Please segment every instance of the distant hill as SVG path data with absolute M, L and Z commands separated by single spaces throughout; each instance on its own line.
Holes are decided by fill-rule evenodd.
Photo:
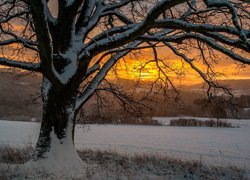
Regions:
M 17 120 L 24 120 L 29 121 L 33 118 L 40 120 L 42 116 L 42 105 L 40 96 L 41 76 L 37 75 L 27 74 L 21 74 L 20 76 L 20 71 L 16 70 L 12 71 L 11 72 L 5 69 L 0 69 L 0 119 Z M 161 95 L 150 95 L 156 102 L 154 103 L 149 100 L 148 105 L 153 107 L 153 111 L 148 112 L 147 116 L 177 116 L 181 115 L 198 116 L 206 116 L 205 112 L 201 111 L 200 107 L 194 105 L 194 100 L 202 98 L 205 98 L 205 95 L 199 91 L 189 91 L 196 89 L 201 89 L 202 84 L 196 84 L 198 85 L 187 86 L 183 86 L 179 87 L 182 105 L 175 102 L 174 99 L 166 99 Z M 147 95 L 147 89 L 149 89 L 150 85 L 148 82 L 144 82 L 138 87 L 134 89 L 135 81 L 123 79 L 121 79 L 112 82 L 119 83 L 123 88 L 123 90 L 130 92 L 135 90 L 135 94 L 140 96 Z M 239 95 L 243 94 L 242 91 L 250 92 L 250 79 L 242 79 L 238 80 L 224 80 L 220 82 L 226 84 L 236 91 L 239 90 Z M 85 107 L 84 113 L 93 115 L 97 114 L 96 109 L 95 111 L 96 98 L 91 98 Z M 112 110 L 107 113 L 114 114 L 118 114 L 115 109 L 116 105 L 110 109 Z M 114 98 L 110 95 L 110 99 Z M 113 110 L 115 112 L 110 112 Z
M 230 79 L 226 80 L 221 80 L 219 81 L 221 84 L 226 85 L 226 86 L 231 88 L 233 90 L 250 90 L 250 79 Z M 204 85 L 204 83 L 199 83 L 199 84 L 189 86 L 185 86 L 188 88 L 193 89 L 198 89 L 203 87 Z
M 40 96 L 40 89 L 41 77 L 33 75 L 29 75 L 25 74 L 20 75 L 20 71 L 16 70 L 11 72 L 6 69 L 2 69 L 0 72 L 0 119 L 19 120 L 29 120 L 32 118 L 40 118 L 42 113 L 41 104 L 41 99 L 37 98 Z M 39 103 L 40 105 L 35 104 Z

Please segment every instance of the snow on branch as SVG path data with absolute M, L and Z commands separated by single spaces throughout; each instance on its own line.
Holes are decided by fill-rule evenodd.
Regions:
M 34 51 L 40 52 L 39 51 L 38 47 L 37 49 L 37 44 L 29 40 L 19 37 L 14 34 L 13 33 L 14 38 L 8 39 L 1 41 L 0 42 L 0 46 L 4 46 L 16 43 L 20 43 L 25 47 Z M 9 35 L 11 34 L 9 33 L 8 33 Z
M 243 57 L 239 55 L 231 50 L 227 49 L 226 47 L 221 45 L 211 38 L 210 37 L 195 33 L 187 33 L 185 34 L 169 36 L 163 36 L 165 37 L 159 36 L 150 35 L 152 36 L 146 36 L 146 35 L 141 37 L 141 40 L 147 40 L 159 42 L 159 41 L 164 42 L 174 42 L 179 43 L 187 39 L 195 39 L 203 42 L 207 44 L 214 49 L 215 49 L 232 58 L 233 59 L 246 64 L 250 64 L 250 59 L 246 58 Z M 230 45 L 234 44 L 235 45 L 233 42 L 227 42 L 231 40 L 228 40 L 224 39 L 224 41 L 223 42 Z M 240 49 L 242 44 L 236 41 L 238 45 L 239 44 L 240 44 L 239 47 Z M 243 47 L 248 49 L 247 50 L 249 53 L 249 47 Z M 237 47 L 236 45 L 235 47 Z M 231 43 L 233 44 L 230 44 Z
M 4 25 L 4 21 L 9 21 L 17 16 L 26 21 L 28 26 L 33 34 L 28 37 L 24 35 L 15 34 L 5 25 L 4 39 L 0 42 L 0 46 L 19 43 L 26 47 L 39 52 L 41 63 L 41 68 L 48 79 L 53 83 L 57 83 L 61 85 L 69 84 L 75 80 L 77 85 L 81 83 L 80 81 L 90 74 L 104 73 L 93 79 L 98 79 L 97 86 L 103 78 L 97 78 L 106 75 L 105 67 L 113 65 L 117 60 L 128 52 L 136 48 L 127 45 L 135 42 L 142 41 L 147 43 L 160 42 L 169 43 L 167 42 L 186 43 L 182 40 L 190 39 L 194 39 L 205 43 L 214 49 L 219 51 L 240 62 L 250 64 L 250 60 L 237 52 L 242 49 L 245 53 L 250 51 L 250 30 L 246 28 L 248 17 L 241 17 L 248 12 L 241 13 L 241 9 L 243 5 L 241 0 L 239 4 L 228 0 L 202 0 L 198 1 L 194 0 L 161 0 L 152 5 L 150 1 L 136 0 L 84 0 L 64 0 L 58 1 L 58 17 L 53 17 L 48 6 L 48 1 L 44 0 L 37 1 L 27 1 L 25 8 L 21 8 L 17 11 L 11 11 L 5 18 L 0 20 Z M 95 64 L 92 68 L 88 68 L 97 55 L 113 55 L 108 62 L 100 70 L 100 63 Z M 219 24 L 216 20 L 208 21 L 221 14 L 226 19 L 226 23 Z M 89 88 L 95 87 L 95 83 L 91 81 Z M 236 48 L 237 50 L 232 51 L 228 48 Z M 58 55 L 62 55 L 57 59 L 54 58 Z M 16 1 L 9 1 L 14 5 Z M 140 10 L 141 8 L 142 12 L 136 12 Z M 36 43 L 34 39 L 38 39 Z
M 182 29 L 188 31 L 204 32 L 208 31 L 215 32 L 222 32 L 231 34 L 239 36 L 241 35 L 237 28 L 230 26 L 217 25 L 207 24 L 196 24 L 181 20 L 177 19 L 164 19 L 162 20 L 156 20 L 154 26 L 155 27 L 163 28 Z M 250 30 L 246 30 L 242 28 L 242 33 L 243 31 L 247 38 L 250 38 Z
M 97 2 L 93 0 L 88 0 L 84 2 L 83 7 L 80 13 L 80 15 L 76 23 L 76 40 L 79 41 L 85 40 L 85 39 L 90 31 L 96 26 L 99 21 L 101 17 L 101 15 L 104 9 L 102 2 L 103 1 L 99 1 Z
M 236 47 L 243 50 L 247 52 L 250 52 L 250 47 L 248 44 L 244 44 L 241 40 L 237 39 L 232 39 L 228 37 L 218 33 L 208 32 L 202 32 L 204 38 L 205 37 L 210 38 L 210 41 L 217 41 L 226 45 L 233 46 L 231 47 Z M 159 34 L 151 35 L 144 35 L 139 38 L 140 40 L 149 41 L 174 42 L 182 43 L 183 40 L 190 38 L 195 38 L 195 34 L 193 33 L 182 33 L 184 34 L 176 35 L 171 35 L 167 36 Z
M 193 34 L 189 33 L 187 36 L 187 37 L 196 39 L 201 41 L 207 44 L 211 47 L 215 49 L 232 58 L 233 59 L 245 64 L 250 64 L 250 59 L 246 58 L 243 57 L 235 53 L 231 50 L 230 50 L 223 46 L 217 43 L 211 38 L 198 34 Z
M 95 72 L 100 69 L 100 64 L 96 63 L 98 64 L 95 64 L 87 70 L 86 77 L 88 77 Z M 85 77 L 85 79 L 86 79 L 86 78 Z
M 227 7 L 229 10 L 232 16 L 232 20 L 235 27 L 236 27 L 240 34 L 240 38 L 244 40 L 245 41 L 247 41 L 247 37 L 245 32 L 242 28 L 240 24 L 239 19 L 236 8 L 234 7 L 232 3 L 231 3 L 227 0 L 222 0 L 218 1 L 212 0 L 205 0 L 205 4 L 206 3 L 208 7 L 216 7 L 220 8 L 223 7 Z
M 32 12 L 34 21 L 34 24 L 36 31 L 39 47 L 40 52 L 41 60 L 45 62 L 42 62 L 47 65 L 49 69 L 53 52 L 52 45 L 52 41 L 49 27 L 48 22 L 47 5 L 45 1 L 44 0 L 42 1 L 31 1 Z
M 33 20 L 38 42 L 39 53 L 41 61 L 41 67 L 43 74 L 48 80 L 54 84 L 59 87 L 63 85 L 63 82 L 60 77 L 58 73 L 55 69 L 53 63 L 53 43 L 51 31 L 49 24 L 48 17 L 49 19 L 48 10 L 48 6 L 47 1 L 43 0 L 39 1 L 30 1 L 32 16 L 33 14 Z
M 112 37 L 108 37 L 97 42 L 95 42 L 88 47 L 86 47 L 84 52 L 80 54 L 80 59 L 89 54 L 94 54 L 97 52 L 99 53 L 104 51 L 108 49 L 116 48 L 116 47 L 124 45 L 134 40 L 145 33 L 152 28 L 153 22 L 158 18 L 160 14 L 169 9 L 175 6 L 184 2 L 186 2 L 186 0 L 163 0 L 155 5 L 149 12 L 145 18 L 141 22 L 137 23 L 131 28 L 124 32 L 113 36 Z
M 227 45 L 236 47 L 243 50 L 247 52 L 250 52 L 250 42 L 245 42 L 239 39 L 235 39 L 229 38 L 229 37 L 218 33 L 212 32 L 204 32 L 203 34 L 216 40 L 222 43 L 227 44 Z
M 95 41 L 96 42 L 105 38 L 107 38 L 113 36 L 115 34 L 126 32 L 128 30 L 135 27 L 136 25 L 137 24 L 132 24 L 130 25 L 118 26 L 111 29 L 108 29 L 106 30 L 94 37 L 92 41 Z
M 10 67 L 19 68 L 24 70 L 33 71 L 40 72 L 41 70 L 40 63 L 35 63 L 27 62 L 12 60 L 2 57 L 0 57 L 0 65 L 8 66 Z
M 134 24 L 130 25 L 118 26 L 111 29 L 106 30 L 101 33 L 97 35 L 93 38 L 92 39 L 86 46 L 86 47 L 92 45 L 90 44 L 95 44 L 97 42 L 106 38 L 108 38 L 114 35 L 114 34 L 121 33 L 122 33 L 136 26 L 137 25 Z
M 116 54 L 114 53 L 119 53 L 127 51 L 138 50 L 152 48 L 161 47 L 156 45 L 159 43 L 152 44 L 154 43 L 149 44 L 151 45 L 145 46 L 133 46 L 135 47 L 128 46 L 123 48 L 111 50 L 104 53 L 102 55 L 98 60 L 99 61 L 96 61 L 94 65 L 89 68 L 84 78 L 84 80 L 87 79 L 87 78 L 98 70 L 99 70 L 101 66 L 100 65 L 103 59 L 109 55 Z
M 78 31 L 82 31 L 82 28 L 87 27 L 88 24 L 95 6 L 96 2 L 93 0 L 85 0 L 85 1 L 82 8 L 80 12 L 80 15 L 76 23 L 76 30 L 78 34 Z
M 133 24 L 134 22 L 129 18 L 120 12 L 116 10 L 112 10 L 114 11 L 109 11 L 102 13 L 102 16 L 112 15 L 116 16 L 119 20 L 125 24 Z
M 131 3 L 135 1 L 143 1 L 141 0 L 124 0 L 122 1 L 113 3 L 106 5 L 105 10 L 106 11 L 114 10 L 122 7 L 127 5 L 127 4 Z
M 92 95 L 95 91 L 98 86 L 106 76 L 109 70 L 116 64 L 119 59 L 123 57 L 131 51 L 132 50 L 128 50 L 124 51 L 117 53 L 110 57 L 110 59 L 106 61 L 106 62 L 95 76 L 88 85 L 84 91 L 78 98 L 76 102 L 76 109 L 80 108 Z M 142 43 L 143 42 L 137 41 L 134 42 L 126 46 L 126 48 L 132 48 L 136 47 Z

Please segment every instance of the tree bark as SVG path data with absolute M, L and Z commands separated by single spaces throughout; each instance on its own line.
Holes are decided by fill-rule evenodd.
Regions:
M 74 131 L 75 127 L 76 111 L 74 110 L 75 94 L 76 93 L 68 92 L 72 90 L 66 86 L 60 89 L 58 87 L 54 87 L 46 78 L 44 78 L 42 87 L 43 101 L 43 115 L 39 137 L 30 163 L 33 164 L 29 167 L 43 169 L 49 172 L 52 167 L 54 173 L 55 171 L 64 172 L 68 170 L 68 172 L 84 171 L 84 164 L 81 160 L 74 146 Z
M 57 109 L 52 108 L 53 106 L 57 104 L 58 103 L 52 104 L 54 105 L 48 104 L 44 105 L 43 119 L 42 120 L 40 132 L 38 140 L 35 151 L 33 155 L 33 160 L 37 160 L 41 159 L 46 158 L 46 153 L 48 153 L 49 152 L 51 148 L 51 144 L 56 140 L 62 144 L 64 143 L 64 139 L 70 139 L 72 142 L 72 146 L 74 143 L 74 135 L 73 137 L 75 122 L 74 112 L 66 112 L 68 111 L 66 107 L 62 109 L 61 108 Z M 52 135 L 55 139 L 52 139 Z

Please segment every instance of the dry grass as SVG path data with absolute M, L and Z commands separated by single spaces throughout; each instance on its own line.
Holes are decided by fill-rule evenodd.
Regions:
M 179 159 L 163 156 L 165 157 L 156 154 L 152 155 L 145 154 L 135 155 L 130 155 L 120 154 L 115 152 L 105 151 L 99 151 L 84 149 L 78 151 L 79 154 L 82 160 L 88 164 L 87 175 L 88 179 L 97 179 L 102 173 L 101 177 L 105 177 L 105 179 L 156 179 L 154 178 L 169 179 L 246 179 L 244 170 L 232 166 L 224 167 L 212 167 L 206 166 L 196 161 L 184 161 Z M 30 146 L 23 148 L 17 148 L 9 146 L 2 146 L 0 149 L 0 164 L 19 164 L 24 163 L 30 159 L 33 148 Z M 10 174 L 4 169 L 0 167 L 0 179 L 9 179 Z M 11 173 L 11 177 L 17 177 L 19 176 Z M 23 177 L 28 177 L 26 173 Z
M 6 146 L 0 146 L 0 163 L 17 164 L 22 164 L 28 161 L 31 157 L 32 151 L 33 151 L 33 147 L 31 146 L 32 145 L 19 148 L 15 148 L 15 147 L 8 145 L 4 145 Z
M 206 166 L 197 161 L 185 161 L 180 159 L 163 156 L 156 154 L 151 155 L 145 154 L 136 154 L 131 156 L 114 152 L 106 151 L 82 150 L 79 153 L 82 159 L 89 164 L 98 164 L 101 168 L 107 175 L 112 174 L 119 174 L 118 176 L 122 174 L 126 177 L 131 177 L 131 179 L 136 179 L 135 177 L 142 175 L 145 175 L 145 177 L 151 176 L 156 177 L 168 177 L 168 179 L 184 178 L 185 179 L 247 179 L 244 174 L 244 170 L 238 168 L 233 166 L 223 167 L 212 167 Z

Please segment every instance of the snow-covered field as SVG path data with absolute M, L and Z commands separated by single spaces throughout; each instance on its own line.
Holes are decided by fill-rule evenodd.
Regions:
M 149 153 L 167 155 L 190 160 L 197 160 L 208 164 L 225 166 L 232 165 L 236 165 L 250 170 L 250 126 L 244 126 L 240 128 L 220 128 L 198 127 L 182 127 L 160 126 L 148 126 L 126 125 L 90 125 L 83 128 L 78 124 L 76 130 L 75 143 L 77 148 L 82 148 L 117 151 L 123 153 Z M 11 144 L 9 145 L 20 146 L 31 143 L 34 144 L 36 141 L 38 136 L 40 124 L 35 122 L 23 122 L 3 121 L 0 121 L 0 145 Z

